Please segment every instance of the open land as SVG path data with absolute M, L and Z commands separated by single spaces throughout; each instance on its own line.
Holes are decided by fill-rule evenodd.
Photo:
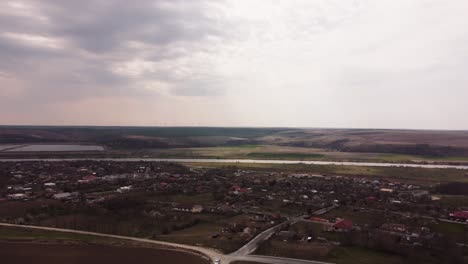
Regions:
M 92 264 L 105 263 L 123 264 L 132 263 L 148 264 L 153 263 L 196 264 L 204 264 L 208 262 L 198 257 L 192 255 L 174 251 L 142 248 L 119 247 L 95 245 L 74 245 L 52 244 L 25 243 L 9 242 L 0 242 L 0 253 L 2 260 L 6 263 L 26 264 L 34 260 L 34 263 L 61 264 L 66 263 L 75 264 L 88 263 Z
M 181 158 L 260 159 L 298 160 L 321 160 L 371 162 L 439 163 L 468 164 L 468 131 L 437 131 L 350 129 L 318 129 L 306 128 L 302 129 L 282 128 L 227 128 L 205 127 L 54 127 L 22 126 L 0 126 L 0 157 L 134 157 Z
M 209 262 L 197 255 L 157 245 L 119 239 L 89 235 L 23 228 L 0 226 L 0 254 L 6 263 L 30 263 L 33 258 L 36 263 L 129 263 L 135 261 L 139 263 L 183 263 L 204 264 Z

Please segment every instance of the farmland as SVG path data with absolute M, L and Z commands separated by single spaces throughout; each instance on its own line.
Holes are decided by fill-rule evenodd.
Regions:
M 183 264 L 187 263 L 200 264 L 206 264 L 208 262 L 196 256 L 179 252 L 166 250 L 142 248 L 122 247 L 94 245 L 75 245 L 53 244 L 19 243 L 14 243 L 9 242 L 5 243 L 0 243 L 0 254 L 4 263 L 29 264 L 32 260 L 39 264 L 61 264 L 65 263 L 76 264 L 85 263 L 96 264 L 105 263 L 124 264 L 134 262 L 142 264 L 166 263 Z
M 203 264 L 207 263 L 205 260 L 195 255 L 190 254 L 163 248 L 157 246 L 135 242 L 125 241 L 117 239 L 78 234 L 8 227 L 0 227 L 0 254 L 4 263 L 19 263 L 17 264 L 30 263 L 32 258 L 38 263 L 50 263 L 54 264 L 69 263 L 128 263 L 134 261 L 138 261 L 138 263 L 184 263 Z
M 0 157 L 54 157 L 71 156 L 78 157 L 86 154 L 90 157 L 148 157 L 171 158 L 237 158 L 252 159 L 319 160 L 346 161 L 436 163 L 468 163 L 468 132 L 462 131 L 377 130 L 347 129 L 249 128 L 195 127 L 46 127 L 24 126 L 0 126 Z M 68 152 L 56 151 L 68 148 L 59 146 L 81 145 Z M 29 145 L 20 151 L 8 150 L 11 146 L 20 146 Z M 50 146 L 45 148 L 35 147 L 42 144 Z M 96 153 L 90 150 L 104 150 Z M 41 150 L 39 154 L 36 149 Z

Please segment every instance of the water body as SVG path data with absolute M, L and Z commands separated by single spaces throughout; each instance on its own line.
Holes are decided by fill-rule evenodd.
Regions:
M 311 161 L 289 160 L 263 160 L 241 159 L 178 159 L 148 158 L 72 158 L 67 159 L 0 159 L 0 162 L 15 161 L 13 162 L 24 161 L 48 161 L 52 162 L 57 161 L 81 161 L 85 160 L 102 161 L 109 161 L 132 162 L 142 161 L 151 162 L 161 162 L 194 163 L 248 163 L 273 164 L 299 164 L 322 165 L 352 166 L 377 167 L 396 167 L 417 168 L 440 169 L 457 169 L 468 170 L 468 166 L 464 165 L 453 165 L 419 164 L 393 163 L 381 163 L 359 162 L 346 162 L 324 161 Z
M 0 145 L 0 151 L 7 150 L 13 148 L 19 147 L 23 145 L 19 145 L 19 144 L 17 145 Z
M 37 144 L 32 145 L 27 145 L 16 148 L 5 150 L 5 152 L 60 152 L 93 151 L 104 151 L 104 147 L 95 145 L 70 145 L 50 144 Z M 1 145 L 0 148 L 2 148 Z

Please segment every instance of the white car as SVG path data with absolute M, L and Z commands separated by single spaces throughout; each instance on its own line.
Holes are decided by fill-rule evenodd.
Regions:
M 217 259 L 214 261 L 214 264 L 221 264 L 221 260 Z

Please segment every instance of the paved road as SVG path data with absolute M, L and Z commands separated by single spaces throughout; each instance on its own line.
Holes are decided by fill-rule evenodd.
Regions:
M 235 256 L 244 256 L 248 255 L 252 253 L 257 249 L 260 244 L 270 238 L 274 233 L 278 231 L 289 222 L 287 221 L 282 223 L 264 231 L 251 240 L 246 244 L 242 247 L 236 251 L 230 254 L 230 255 Z
M 314 215 L 321 215 L 326 213 L 338 207 L 337 205 L 335 205 L 325 208 L 320 209 L 312 213 Z
M 251 240 L 245 245 L 236 251 L 230 254 L 232 256 L 245 256 L 253 253 L 258 247 L 261 243 L 267 240 L 276 232 L 282 229 L 285 225 L 289 224 L 293 224 L 303 219 L 304 216 L 300 216 L 288 220 L 271 228 L 264 231 Z
M 291 160 L 263 160 L 241 159 L 183 159 L 143 158 L 75 158 L 53 159 L 4 159 L 0 159 L 0 162 L 15 161 L 13 162 L 28 161 L 78 161 L 83 160 L 106 161 L 136 162 L 138 161 L 157 162 L 205 163 L 251 163 L 274 164 L 301 164 L 324 165 L 353 166 L 376 167 L 398 167 L 421 168 L 435 168 L 444 169 L 448 168 L 468 170 L 468 166 L 464 165 L 453 165 L 431 164 L 394 163 L 383 163 L 361 162 L 346 162 L 324 161 L 313 161 Z
M 245 256 L 237 255 L 225 255 L 218 251 L 211 249 L 200 247 L 153 240 L 140 238 L 122 236 L 114 235 L 92 232 L 58 228 L 23 225 L 18 225 L 6 223 L 0 223 L 1 226 L 24 228 L 52 231 L 89 235 L 95 236 L 112 238 L 158 245 L 183 250 L 190 252 L 194 252 L 206 256 L 212 261 L 217 259 L 221 260 L 221 264 L 228 264 L 234 261 L 252 261 L 261 263 L 280 264 L 333 264 L 331 263 L 322 262 L 285 258 L 281 258 L 268 256 L 250 255 Z

